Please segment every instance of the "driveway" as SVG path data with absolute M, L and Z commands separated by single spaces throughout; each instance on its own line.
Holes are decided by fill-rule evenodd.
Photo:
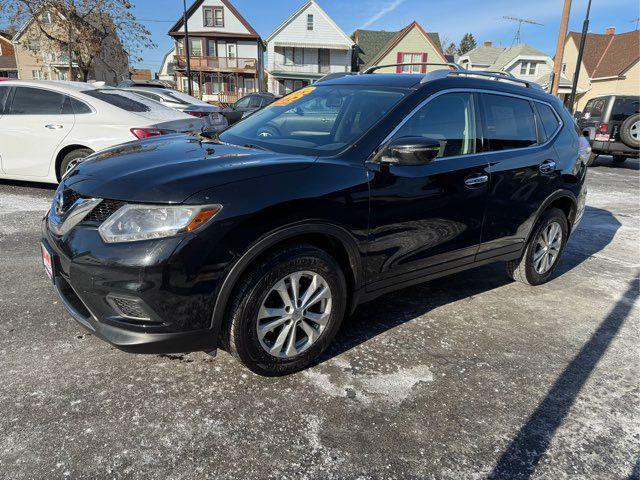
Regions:
M 54 192 L 50 187 L 0 181 L 0 470 L 2 478 L 148 478 L 167 479 L 232 478 L 396 478 L 471 479 L 475 478 L 620 479 L 640 478 L 639 295 L 640 248 L 639 163 L 633 159 L 619 167 L 603 156 L 590 171 L 588 206 L 583 222 L 570 241 L 555 279 L 545 286 L 533 288 L 508 281 L 502 264 L 491 265 L 388 295 L 359 308 L 339 334 L 334 345 L 317 367 L 285 378 L 264 378 L 253 375 L 221 351 L 215 359 L 204 354 L 135 356 L 118 351 L 84 331 L 65 312 L 45 276 L 38 254 L 40 220 Z

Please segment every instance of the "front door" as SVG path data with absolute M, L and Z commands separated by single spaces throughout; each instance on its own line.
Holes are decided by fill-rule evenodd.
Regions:
M 408 119 L 393 136 L 391 140 L 403 137 L 423 137 L 439 141 L 441 146 L 437 158 L 428 164 L 414 166 L 390 165 L 368 162 L 371 181 L 370 247 L 367 268 L 370 291 L 381 289 L 388 285 L 423 277 L 473 262 L 479 245 L 488 192 L 489 178 L 487 160 L 478 151 L 480 147 L 477 133 L 477 99 L 475 94 L 462 92 L 444 94 L 433 98 Z
M 0 156 L 2 164 L 2 170 L 7 174 L 37 177 L 44 177 L 48 175 L 55 154 L 60 144 L 73 128 L 75 119 L 72 111 L 64 108 L 65 102 L 65 96 L 59 93 L 40 88 L 26 87 L 14 87 L 13 99 L 5 108 L 5 112 L 0 119 Z
M 318 49 L 318 57 L 319 73 L 326 74 L 330 73 L 330 49 Z

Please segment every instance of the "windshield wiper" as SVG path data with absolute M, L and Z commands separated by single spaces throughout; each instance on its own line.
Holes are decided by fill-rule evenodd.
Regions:
M 266 151 L 272 151 L 264 147 L 252 144 L 246 144 L 242 146 L 246 148 L 261 150 Z

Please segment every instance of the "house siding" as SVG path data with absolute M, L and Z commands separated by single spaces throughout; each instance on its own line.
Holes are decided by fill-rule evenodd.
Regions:
M 440 54 L 415 26 L 398 44 L 379 61 L 376 63 L 377 65 L 392 64 L 398 63 L 398 52 L 411 53 L 427 53 L 427 62 L 434 63 L 439 63 L 444 61 L 440 58 Z M 396 73 L 396 67 L 389 67 L 375 71 L 378 73 Z M 433 70 L 433 67 L 427 67 L 427 71 Z
M 211 32 L 242 34 L 249 34 L 251 33 L 238 18 L 236 18 L 223 2 L 219 0 L 205 0 L 199 8 L 195 10 L 193 14 L 187 19 L 187 24 L 190 34 L 193 32 Z M 218 7 L 223 8 L 224 14 L 224 27 L 204 27 L 204 7 Z M 184 24 L 176 31 L 184 32 Z
M 601 95 L 614 94 L 637 95 L 640 90 L 640 62 L 637 62 L 633 67 L 626 72 L 623 78 L 619 78 L 607 80 L 592 80 L 590 83 L 591 89 L 579 98 L 577 104 L 577 110 L 583 110 L 586 104 L 590 99 Z

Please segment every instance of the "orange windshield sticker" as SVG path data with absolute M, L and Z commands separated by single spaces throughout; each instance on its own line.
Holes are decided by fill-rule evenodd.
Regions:
M 314 91 L 316 87 L 311 86 L 299 90 L 288 95 L 272 103 L 270 106 L 276 107 L 288 105 L 304 97 Z

